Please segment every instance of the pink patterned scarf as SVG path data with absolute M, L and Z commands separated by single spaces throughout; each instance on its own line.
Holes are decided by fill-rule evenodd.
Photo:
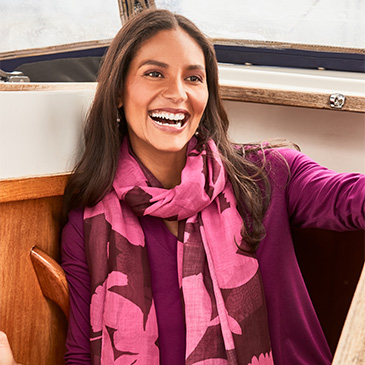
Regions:
M 270 343 L 263 290 L 257 260 L 254 256 L 237 249 L 242 240 L 241 235 L 242 220 L 237 210 L 232 188 L 214 142 L 209 141 L 201 153 L 197 151 L 195 137 L 189 142 L 186 165 L 181 176 L 181 184 L 172 189 L 164 189 L 130 153 L 128 138 L 122 144 L 118 168 L 112 189 L 96 206 L 85 209 L 84 215 L 86 252 L 90 269 L 92 295 L 90 311 L 92 364 L 159 364 L 158 329 L 144 235 L 137 216 L 147 215 L 179 221 L 179 231 L 177 255 L 178 275 L 186 326 L 186 364 L 273 364 Z

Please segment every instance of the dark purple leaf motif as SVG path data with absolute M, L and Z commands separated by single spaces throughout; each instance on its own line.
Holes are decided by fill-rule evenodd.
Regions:
M 186 264 L 183 265 L 183 271 L 182 276 L 184 277 L 192 275 L 197 275 L 203 272 L 206 265 L 206 261 L 205 252 L 201 241 L 200 232 L 200 224 L 197 222 L 187 222 L 185 225 L 185 231 L 188 236 L 187 242 L 184 242 L 184 251 L 183 255 L 185 263 L 189 263 L 188 265 Z
M 137 186 L 135 186 L 126 194 L 124 199 L 125 201 L 132 209 L 137 216 L 141 216 L 143 215 L 145 210 L 151 205 L 150 200 L 152 197 L 151 195 L 147 193 L 141 188 Z
M 225 210 L 231 207 L 230 203 L 227 200 L 225 196 L 224 192 L 223 192 L 218 195 L 219 206 L 220 208 L 220 213 L 221 213 Z
M 138 355 L 138 353 L 136 353 L 125 351 L 121 351 L 117 349 L 116 349 L 115 345 L 114 336 L 115 332 L 117 332 L 117 329 L 116 329 L 106 326 L 107 331 L 109 335 L 111 341 L 114 358 L 114 362 L 115 361 L 121 356 L 126 355 Z
M 211 179 L 214 185 L 217 182 L 218 178 L 221 173 L 221 166 L 218 162 L 217 159 L 212 157 L 213 156 L 208 156 L 209 160 L 208 163 L 211 163 L 211 167 L 212 175 Z
M 209 197 L 210 198 L 212 198 L 214 190 L 214 186 L 217 181 L 219 176 L 221 172 L 221 165 L 213 158 L 211 156 L 203 155 L 202 157 L 203 161 L 203 165 L 202 174 L 204 175 L 205 179 L 205 183 L 204 190 Z M 209 184 L 213 184 L 213 186 L 211 185 Z
M 116 293 L 131 301 L 140 308 L 144 316 L 143 326 L 145 327 L 148 315 L 150 311 L 152 303 L 152 294 L 149 263 L 146 248 L 141 246 L 132 245 L 128 240 L 117 232 L 113 231 L 111 236 L 109 249 L 110 253 L 110 267 L 111 271 L 120 271 L 128 277 L 128 285 L 111 287 L 109 291 Z M 143 291 L 139 290 L 143 287 Z
M 214 188 L 213 187 L 209 185 L 208 171 L 207 162 L 207 157 L 204 153 L 204 155 L 202 155 L 203 163 L 202 174 L 203 174 L 205 179 L 205 183 L 204 190 L 209 197 L 210 198 L 212 198 Z
M 85 251 L 91 274 L 91 288 L 92 292 L 105 281 L 108 275 L 107 254 L 107 250 L 105 238 L 110 236 L 111 226 L 105 219 L 105 214 L 100 214 L 84 220 L 85 242 Z
M 266 352 L 270 351 L 270 339 L 268 335 L 266 306 L 263 297 L 264 293 L 261 284 L 261 278 L 258 271 L 251 280 L 244 284 L 238 287 L 230 289 L 221 289 L 229 317 L 233 319 L 240 327 L 243 333 L 233 333 L 235 347 L 240 363 L 245 364 L 250 363 L 253 355 L 259 356 L 262 352 Z
M 226 352 L 224 347 L 224 343 L 222 337 L 222 333 L 220 324 L 208 327 L 203 337 L 194 350 L 189 356 L 186 360 L 186 365 L 194 364 L 198 362 L 210 359 L 226 359 Z

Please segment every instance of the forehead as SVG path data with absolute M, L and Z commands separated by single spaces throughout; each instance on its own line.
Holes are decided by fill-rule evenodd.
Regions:
M 168 30 L 162 30 L 141 44 L 137 52 L 132 60 L 132 64 L 136 65 L 150 59 L 161 61 L 174 64 L 177 63 L 189 65 L 200 65 L 205 67 L 205 59 L 203 51 L 195 39 L 190 36 L 190 35 L 180 28 Z

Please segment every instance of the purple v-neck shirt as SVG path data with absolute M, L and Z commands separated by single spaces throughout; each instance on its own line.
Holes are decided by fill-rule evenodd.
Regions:
M 146 237 L 146 245 L 150 264 L 152 292 L 155 304 L 158 325 L 160 356 L 160 364 L 185 365 L 185 349 L 186 345 L 184 320 L 181 302 L 181 296 L 178 283 L 177 258 L 177 239 L 167 228 L 160 219 L 146 216 L 140 219 L 141 225 Z
M 290 231 L 290 224 L 302 227 L 315 227 L 340 231 L 361 229 L 365 229 L 365 175 L 357 174 L 338 174 L 320 166 L 301 153 L 283 148 L 280 152 L 287 162 L 290 170 L 290 178 L 288 183 L 288 169 L 274 153 L 268 155 L 272 185 L 271 203 L 264 221 L 267 236 L 260 244 L 257 254 L 261 272 L 268 312 L 268 321 L 275 365 L 286 365 L 331 364 L 331 355 L 325 338 L 316 315 L 297 264 Z M 183 316 L 177 278 L 176 255 L 176 237 L 169 232 L 161 220 L 150 217 L 144 217 L 140 219 L 145 235 L 151 270 L 152 286 L 158 322 L 161 364 L 184 364 L 185 342 L 185 333 Z M 79 210 L 70 213 L 68 222 L 63 231 L 62 238 L 62 265 L 66 273 L 70 290 L 70 312 L 66 359 L 67 364 L 90 364 L 89 328 L 90 280 L 84 247 L 83 212 Z

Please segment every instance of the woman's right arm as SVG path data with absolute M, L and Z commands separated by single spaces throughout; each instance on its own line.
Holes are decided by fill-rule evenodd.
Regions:
M 70 297 L 70 310 L 67 339 L 66 344 L 67 351 L 65 355 L 65 360 L 67 364 L 91 364 L 89 335 L 90 329 L 90 302 L 91 298 L 90 289 L 90 277 L 86 260 L 84 245 L 83 210 L 76 210 L 69 213 L 69 219 L 62 232 L 62 241 L 61 245 L 62 255 L 62 260 L 61 264 L 66 274 L 69 287 Z

